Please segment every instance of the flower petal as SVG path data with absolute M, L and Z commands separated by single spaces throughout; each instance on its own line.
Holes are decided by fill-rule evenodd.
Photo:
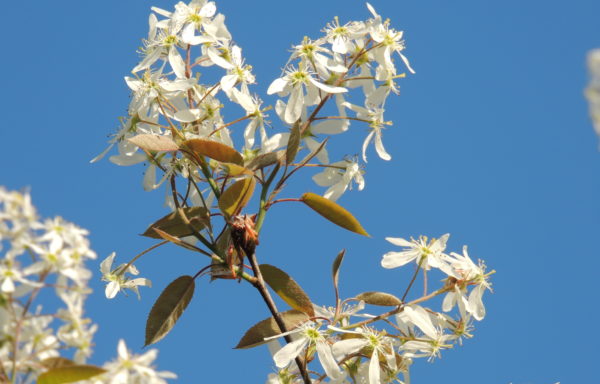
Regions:
M 296 358 L 299 354 L 304 348 L 308 342 L 308 340 L 305 336 L 299 339 L 287 344 L 282 348 L 273 356 L 275 363 L 278 368 L 283 368 L 290 364 L 291 361 Z

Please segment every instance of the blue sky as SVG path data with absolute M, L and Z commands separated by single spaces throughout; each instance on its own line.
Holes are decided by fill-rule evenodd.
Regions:
M 538 384 L 590 382 L 598 375 L 595 368 L 598 352 L 596 271 L 600 266 L 597 244 L 600 234 L 600 154 L 582 93 L 587 81 L 585 52 L 600 45 L 600 1 L 423 1 L 372 1 L 373 6 L 396 27 L 405 31 L 406 53 L 417 73 L 401 82 L 401 96 L 390 101 L 385 116 L 395 124 L 385 132 L 384 141 L 394 160 L 386 163 L 371 153 L 365 191 L 348 193 L 339 201 L 359 218 L 373 238 L 363 238 L 341 231 L 297 205 L 281 206 L 269 216 L 261 240 L 261 258 L 290 272 L 318 304 L 334 302 L 329 279 L 330 263 L 340 248 L 349 250 L 342 272 L 342 294 L 347 297 L 369 289 L 401 293 L 406 275 L 379 267 L 381 255 L 394 248 L 383 237 L 437 236 L 450 232 L 449 249 L 458 251 L 467 243 L 472 256 L 484 259 L 497 273 L 493 276 L 494 293 L 485 296 L 488 315 L 477 327 L 475 337 L 431 364 L 417 360 L 412 369 L 413 383 L 441 382 Z M 74 1 L 48 2 L 6 1 L 2 25 L 3 45 L 0 146 L 0 184 L 12 189 L 30 188 L 36 205 L 44 216 L 59 215 L 90 230 L 93 247 L 102 258 L 114 250 L 124 261 L 153 243 L 137 235 L 164 213 L 164 190 L 146 193 L 141 188 L 142 167 L 117 167 L 106 160 L 92 165 L 88 161 L 105 148 L 106 137 L 118 127 L 117 117 L 126 113 L 129 94 L 123 78 L 137 62 L 136 49 L 147 32 L 147 18 L 151 4 L 170 9 L 175 1 L 108 0 L 101 3 Z M 160 343 L 159 368 L 177 372 L 181 382 L 262 382 L 273 365 L 266 349 L 232 350 L 246 328 L 269 315 L 254 291 L 242 283 L 200 281 L 193 302 L 170 335 Z M 313 37 L 337 14 L 342 22 L 369 17 L 363 1 L 217 2 L 218 10 L 227 16 L 227 25 L 259 79 L 255 91 L 263 94 L 287 60 L 289 47 L 307 35 Z M 155 288 L 143 289 L 141 302 L 131 296 L 105 301 L 97 265 L 88 312 L 100 325 L 93 363 L 101 363 L 115 355 L 118 338 L 126 338 L 131 349 L 142 350 L 145 317 L 161 289 L 177 276 L 197 271 L 198 257 L 166 246 L 137 263 L 143 275 L 152 279 Z M 309 182 L 293 186 L 290 192 L 323 192 Z M 353 139 L 362 140 L 364 128 Z

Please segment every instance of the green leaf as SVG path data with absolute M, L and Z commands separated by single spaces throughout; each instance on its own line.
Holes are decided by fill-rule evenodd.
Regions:
M 268 285 L 290 306 L 295 309 L 305 313 L 311 317 L 315 317 L 313 305 L 307 294 L 302 289 L 288 274 L 274 266 L 267 264 L 261 264 L 260 268 L 263 278 Z
M 238 349 L 250 348 L 267 343 L 264 339 L 270 337 L 278 335 L 282 333 L 274 319 L 270 317 L 256 324 L 246 332 L 235 348 Z M 289 331 L 294 329 L 309 320 L 309 317 L 304 313 L 294 309 L 280 313 L 287 330 Z
M 69 359 L 58 356 L 59 357 L 53 357 L 47 358 L 40 362 L 44 367 L 48 369 L 52 369 L 61 367 L 70 366 L 76 365 L 76 363 Z
M 339 269 L 341 265 L 345 255 L 346 250 L 344 249 L 339 252 L 334 261 L 332 265 L 332 275 L 334 284 L 337 290 L 338 283 L 339 279 Z
M 183 241 L 182 240 L 156 228 L 154 228 L 155 233 L 161 238 L 177 245 L 192 251 L 198 251 L 198 249 L 194 246 Z
M 287 146 L 286 151 L 286 157 L 285 159 L 286 165 L 293 163 L 298 152 L 300 143 L 301 136 L 300 131 L 300 120 L 297 120 L 292 127 Z
M 335 292 L 336 302 L 336 317 L 340 310 L 339 286 L 339 270 L 345 255 L 345 248 L 339 252 L 334 261 L 332 267 L 332 275 L 334 288 Z
M 145 346 L 151 345 L 162 339 L 171 330 L 186 308 L 191 300 L 193 296 L 195 286 L 194 279 L 190 276 L 181 276 L 169 284 L 161 294 L 154 304 L 151 310 L 146 323 Z
M 242 175 L 253 175 L 253 173 L 251 170 L 239 165 L 232 163 L 223 163 L 223 166 L 226 170 L 228 175 L 234 177 Z
M 106 372 L 106 370 L 96 366 L 90 365 L 72 365 L 68 366 L 63 366 L 51 369 L 41 374 L 38 378 L 37 383 L 40 384 L 55 384 L 72 383 L 88 379 Z
M 255 171 L 275 164 L 283 160 L 286 151 L 280 150 L 281 151 L 271 152 L 259 155 L 252 159 L 246 166 L 248 169 Z
M 229 163 L 233 163 L 239 165 L 243 165 L 243 156 L 233 148 L 221 143 L 215 141 L 200 139 L 189 139 L 182 144 L 192 151 L 200 155 L 205 156 L 220 162 Z
M 402 304 L 402 301 L 394 295 L 382 292 L 377 292 L 371 291 L 369 292 L 365 292 L 360 294 L 356 296 L 356 299 L 362 300 L 366 303 L 371 305 L 384 306 L 398 306 Z
M 141 134 L 128 139 L 132 143 L 141 148 L 150 151 L 175 151 L 179 150 L 179 146 L 168 136 L 164 136 L 152 134 Z
M 143 236 L 159 239 L 162 237 L 153 229 L 158 229 L 165 233 L 175 237 L 184 237 L 193 234 L 189 227 L 181 218 L 178 212 L 173 212 L 161 218 L 149 226 L 142 235 Z M 204 207 L 188 207 L 186 208 L 182 208 L 194 229 L 199 232 L 207 226 L 210 220 L 209 213 Z
M 218 203 L 219 207 L 224 214 L 228 217 L 238 214 L 241 210 L 249 201 L 254 191 L 255 181 L 253 177 L 248 177 L 237 181 L 226 189 L 224 193 L 220 197 Z
M 322 216 L 337 225 L 348 230 L 364 236 L 370 236 L 363 228 L 356 218 L 348 211 L 334 202 L 319 195 L 312 193 L 306 193 L 301 196 L 300 200 Z

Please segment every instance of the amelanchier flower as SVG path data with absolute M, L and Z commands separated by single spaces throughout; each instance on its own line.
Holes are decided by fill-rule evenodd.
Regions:
M 344 93 L 349 91 L 346 88 L 329 85 L 321 82 L 314 78 L 314 74 L 305 69 L 288 68 L 285 72 L 284 76 L 273 81 L 266 92 L 270 95 L 276 93 L 280 96 L 286 96 L 290 94 L 285 111 L 284 117 L 285 123 L 292 124 L 297 121 L 300 117 L 304 106 L 312 105 L 316 104 L 320 101 L 319 90 L 328 93 Z
M 357 185 L 359 191 L 364 189 L 365 183 L 363 176 L 364 171 L 360 168 L 359 164 L 353 161 L 346 160 L 331 164 L 322 172 L 313 176 L 313 180 L 319 185 L 325 187 L 329 187 L 325 192 L 324 197 L 333 201 L 336 201 L 349 187 L 351 190 L 353 180 Z
M 369 373 L 369 384 L 377 384 L 381 383 L 381 375 L 380 362 L 384 362 L 390 369 L 395 370 L 396 366 L 396 360 L 394 348 L 394 341 L 377 330 L 367 327 L 360 328 L 355 331 L 347 330 L 329 326 L 329 328 L 338 332 L 354 335 L 354 337 L 338 341 L 332 347 L 334 355 L 337 359 L 342 359 L 346 356 L 353 354 L 365 349 L 368 355 L 370 352 Z
M 124 274 L 129 273 L 133 275 L 138 275 L 139 271 L 132 265 L 122 264 L 112 270 L 112 265 L 116 255 L 114 251 L 102 262 L 100 267 L 102 275 L 102 280 L 108 282 L 105 290 L 105 294 L 107 298 L 111 299 L 115 297 L 119 291 L 129 289 L 136 293 L 139 299 L 140 297 L 138 286 L 146 286 L 151 287 L 151 281 L 145 278 L 137 278 L 131 279 Z
M 177 375 L 168 371 L 156 371 L 152 364 L 156 358 L 158 353 L 158 349 L 152 349 L 141 355 L 134 355 L 128 350 L 124 340 L 120 339 L 118 345 L 118 359 L 105 365 L 104 368 L 110 371 L 106 374 L 110 378 L 108 382 L 111 384 L 127 384 L 131 383 L 160 384 L 164 384 L 168 383 L 163 379 L 176 379 Z
M 466 286 L 465 288 L 449 292 L 444 300 L 443 311 L 449 311 L 453 305 L 459 299 L 458 295 L 462 296 L 460 300 L 466 301 L 466 311 L 472 314 L 475 319 L 479 321 L 485 317 L 485 308 L 482 299 L 483 294 L 487 288 L 491 291 L 491 285 L 488 280 L 489 274 L 485 274 L 485 264 L 482 262 L 476 265 L 468 255 L 467 246 L 464 246 L 462 255 L 452 252 L 448 260 L 450 265 L 455 272 L 455 277 L 459 280 L 457 284 L 464 283 L 475 284 L 475 286 L 471 291 L 467 300 L 466 295 Z
M 404 307 L 403 316 L 397 316 L 396 319 L 401 327 L 400 323 L 407 320 L 418 327 L 425 335 L 406 342 L 401 345 L 401 350 L 406 351 L 407 357 L 418 357 L 427 356 L 431 360 L 436 357 L 440 357 L 441 350 L 453 347 L 448 343 L 456 337 L 453 335 L 445 334 L 441 324 L 442 318 L 435 317 L 435 321 L 432 320 L 432 315 L 429 314 L 425 308 L 417 305 L 413 305 Z
M 395 245 L 406 248 L 399 252 L 389 252 L 384 255 L 380 265 L 388 269 L 400 267 L 414 260 L 425 270 L 429 270 L 431 267 L 440 269 L 449 274 L 453 274 L 450 267 L 445 260 L 447 256 L 443 252 L 450 234 L 446 234 L 437 239 L 434 238 L 430 240 L 425 236 L 420 236 L 417 240 L 413 239 L 409 241 L 402 238 L 397 238 L 387 237 L 386 240 Z
M 375 140 L 375 149 L 380 158 L 387 161 L 391 160 L 391 157 L 384 148 L 382 140 L 382 130 L 385 125 L 389 125 L 390 123 L 385 121 L 383 117 L 384 109 L 373 105 L 367 105 L 366 107 L 362 107 L 348 103 L 344 103 L 344 106 L 355 112 L 357 118 L 368 122 L 370 129 L 370 131 L 363 143 L 362 150 L 362 156 L 364 161 L 367 162 L 366 151 L 368 146 L 373 139 Z
M 275 363 L 278 368 L 282 368 L 286 367 L 306 348 L 310 346 L 315 346 L 320 363 L 328 376 L 333 379 L 339 378 L 342 374 L 335 359 L 334 359 L 331 348 L 324 333 L 320 329 L 320 325 L 310 322 L 304 324 L 298 328 L 289 332 L 278 335 L 277 337 L 288 335 L 292 335 L 295 340 L 287 344 L 282 348 L 273 356 Z

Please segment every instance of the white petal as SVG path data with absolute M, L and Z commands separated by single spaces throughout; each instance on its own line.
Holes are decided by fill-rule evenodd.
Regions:
M 115 144 L 115 142 L 111 142 L 108 147 L 105 149 L 98 155 L 91 160 L 90 159 L 90 163 L 94 163 L 102 159 L 112 148 Z
M 7 293 L 11 293 L 15 291 L 15 286 L 11 277 L 6 277 L 1 286 L 0 287 L 0 291 L 3 292 Z
M 324 193 L 323 197 L 332 201 L 337 201 L 341 196 L 347 189 L 347 184 L 341 182 L 332 186 Z
M 208 35 L 212 36 L 219 40 L 224 40 L 228 41 L 231 40 L 231 35 L 227 29 L 224 23 L 225 17 L 221 14 L 217 14 L 210 23 L 203 24 L 204 29 Z
M 108 274 L 111 272 L 111 268 L 116 254 L 115 252 L 112 252 L 107 258 L 102 261 L 100 266 L 100 270 L 103 275 Z
M 152 11 L 165 17 L 170 18 L 172 14 L 172 13 L 157 7 L 153 6 L 151 9 Z
M 119 291 L 120 287 L 118 283 L 114 281 L 110 281 L 112 282 L 109 282 L 105 289 L 105 296 L 109 299 L 110 299 L 114 298 Z
M 341 176 L 338 171 L 330 168 L 327 168 L 326 170 L 313 176 L 312 178 L 315 183 L 320 186 L 324 187 L 328 187 L 336 183 L 341 180 Z
M 416 255 L 412 252 L 389 252 L 384 254 L 383 258 L 381 262 L 382 267 L 389 269 L 396 268 L 404 265 L 415 259 Z
M 376 12 L 372 5 L 371 4 L 367 2 L 366 5 L 368 9 L 373 16 L 373 17 L 377 18 L 379 16 Z
M 161 55 L 163 50 L 159 47 L 154 47 L 151 52 L 145 56 L 143 60 L 135 67 L 131 71 L 135 73 L 148 68 L 158 60 Z
M 348 92 L 348 89 L 343 87 L 338 87 L 325 84 L 322 83 L 316 80 L 311 77 L 309 77 L 309 81 L 314 85 L 320 89 L 328 93 L 343 93 Z
M 143 183 L 143 187 L 145 191 L 150 191 L 156 188 L 156 165 L 154 164 L 150 164 L 144 174 Z
M 171 92 L 182 91 L 186 91 L 192 88 L 195 83 L 195 79 L 175 79 L 177 80 L 169 81 L 160 81 L 159 86 L 166 91 Z
M 286 87 L 288 83 L 288 81 L 283 78 L 276 78 L 270 85 L 267 91 L 267 94 L 270 95 L 277 93 L 283 92 Z
M 403 247 L 412 247 L 415 245 L 414 244 L 402 238 L 398 238 L 386 237 L 385 239 L 389 242 L 395 245 Z
M 278 368 L 283 368 L 290 364 L 291 361 L 296 358 L 299 354 L 304 348 L 308 342 L 308 340 L 305 336 L 299 339 L 287 344 L 282 348 L 273 356 L 275 363 Z
M 263 143 L 261 148 L 264 153 L 272 152 L 274 150 L 282 147 L 288 143 L 289 137 L 289 133 L 277 133 Z
M 365 139 L 363 143 L 362 149 L 362 153 L 363 161 L 365 161 L 366 164 L 367 162 L 366 151 L 368 145 L 372 139 L 375 132 L 376 131 L 372 130 Z
M 342 54 L 346 54 L 347 52 L 347 47 L 344 40 L 342 36 L 335 36 L 332 45 L 332 50 L 335 52 Z
M 213 17 L 216 12 L 216 7 L 215 3 L 211 1 L 204 5 L 201 9 L 199 13 L 200 16 L 205 17 Z
M 329 119 L 310 127 L 311 132 L 314 134 L 338 134 L 346 131 L 350 124 L 349 120 L 343 119 Z
M 246 148 L 251 148 L 254 146 L 255 140 L 255 132 L 257 125 L 257 121 L 255 120 L 251 120 L 251 121 L 247 126 L 245 129 L 244 134 L 245 144 Z
M 293 89 L 286 108 L 284 116 L 286 123 L 291 124 L 295 123 L 300 117 L 304 106 L 304 97 L 303 90 L 301 85 L 297 85 Z
M 172 67 L 173 71 L 178 78 L 186 78 L 186 65 L 179 53 L 176 46 L 172 46 L 169 51 L 168 57 L 169 63 Z
M 371 357 L 371 360 L 369 364 L 369 384 L 379 384 L 381 383 L 380 378 L 380 373 L 379 358 L 378 353 L 375 349 Z
M 399 52 L 399 54 L 404 63 L 412 74 L 414 74 L 416 73 L 410 65 L 409 61 L 408 60 L 403 54 Z
M 380 158 L 387 161 L 391 160 L 391 156 L 387 153 L 384 147 L 383 147 L 381 130 L 377 129 L 376 131 L 375 129 L 375 148 Z
M 129 353 L 126 346 L 125 341 L 122 339 L 120 339 L 118 343 L 118 354 L 119 358 L 123 360 L 127 360 L 129 357 Z
M 133 286 L 142 286 L 151 287 L 152 285 L 150 280 L 145 278 L 137 278 L 128 281 L 128 284 L 130 284 Z
M 442 305 L 442 309 L 444 312 L 448 312 L 452 310 L 452 309 L 456 303 L 456 293 L 454 292 L 448 292 L 444 298 Z
M 226 75 L 222 77 L 220 81 L 221 87 L 226 93 L 234 87 L 238 79 L 238 75 L 232 74 L 234 75 Z
M 125 79 L 126 83 L 130 89 L 134 92 L 138 92 L 140 88 L 142 85 L 142 81 L 139 80 L 128 76 L 127 76 L 123 79 Z
M 232 89 L 232 100 L 238 104 L 249 114 L 255 112 L 256 107 L 250 95 L 237 89 Z
M 207 54 L 211 60 L 214 64 L 225 69 L 233 69 L 234 65 L 230 63 L 219 55 L 217 50 L 213 47 L 209 47 L 207 50 Z
M 109 161 L 117 165 L 122 166 L 127 166 L 137 164 L 146 160 L 147 156 L 140 152 L 132 154 L 131 156 L 122 155 L 114 156 L 109 157 Z
M 346 356 L 357 352 L 368 344 L 367 340 L 363 338 L 353 338 L 339 341 L 334 344 L 332 348 L 333 353 L 336 358 L 340 359 L 340 360 Z
M 323 340 L 318 340 L 316 343 L 316 348 L 319 360 L 324 370 L 329 377 L 333 379 L 339 378 L 342 374 L 332 354 L 331 347 Z
M 193 122 L 199 120 L 203 112 L 199 109 L 185 109 L 176 112 L 173 117 L 176 120 L 180 122 L 188 123 Z
M 404 308 L 404 311 L 407 316 L 415 325 L 419 327 L 424 334 L 433 339 L 435 339 L 438 337 L 438 333 L 435 328 L 427 311 L 423 307 L 419 306 L 408 306 Z
M 215 41 L 210 37 L 199 35 L 195 35 L 195 24 L 191 23 L 186 25 L 183 30 L 181 34 L 182 41 L 187 44 L 192 45 L 197 45 L 202 44 Z
M 485 286 L 480 284 L 472 290 L 469 296 L 468 305 L 468 311 L 473 314 L 473 316 L 476 320 L 480 321 L 484 318 L 486 313 L 484 305 L 482 300 L 482 296 L 485 290 Z

